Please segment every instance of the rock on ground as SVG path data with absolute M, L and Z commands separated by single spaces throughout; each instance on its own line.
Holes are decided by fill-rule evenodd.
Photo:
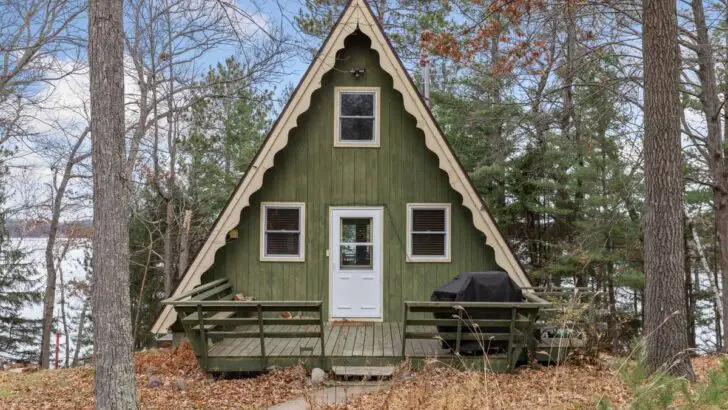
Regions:
M 320 385 L 325 381 L 326 377 L 326 373 L 322 369 L 318 368 L 314 368 L 311 373 L 311 378 L 310 380 L 312 384 L 316 385 Z
M 178 378 L 175 383 L 175 386 L 180 390 L 187 390 L 187 384 L 185 380 L 184 379 Z
M 147 387 L 158 387 L 163 385 L 163 382 L 161 378 L 155 375 L 151 375 L 148 380 Z

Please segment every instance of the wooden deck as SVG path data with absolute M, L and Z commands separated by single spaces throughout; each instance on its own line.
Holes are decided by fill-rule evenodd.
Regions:
M 224 339 L 216 343 L 214 339 L 209 347 L 207 358 L 207 367 L 209 371 L 256 370 L 277 366 L 291 366 L 299 363 L 307 367 L 320 367 L 327 369 L 337 366 L 371 366 L 396 365 L 402 361 L 402 324 L 397 322 L 351 323 L 341 324 L 335 322 L 324 324 L 324 357 L 321 356 L 320 338 L 264 338 L 266 357 L 261 356 L 260 340 L 255 338 Z M 434 339 L 414 339 L 406 341 L 405 359 L 410 361 L 417 367 L 427 361 L 439 360 L 449 364 L 476 366 L 483 363 L 484 356 L 456 356 L 448 349 L 442 349 L 440 340 Z M 269 325 L 264 327 L 266 332 L 310 332 L 316 329 L 316 325 L 302 326 Z M 490 367 L 506 361 L 505 354 L 489 355 Z M 435 332 L 434 326 L 409 326 L 409 331 Z M 257 331 L 257 326 L 246 326 L 235 330 L 240 331 Z
M 407 359 L 412 367 L 419 367 L 432 360 L 463 368 L 488 368 L 495 371 L 510 371 L 528 354 L 538 310 L 548 304 L 538 299 L 519 302 L 457 302 L 405 301 L 403 307 L 404 317 L 402 322 L 326 322 L 322 301 L 236 301 L 228 279 L 220 279 L 200 286 L 176 298 L 162 301 L 175 307 L 182 325 L 202 368 L 209 372 L 264 371 L 273 367 L 288 367 L 302 364 L 308 368 L 317 367 L 329 370 L 336 366 L 393 366 Z M 461 351 L 462 342 L 477 341 L 498 341 L 506 353 L 475 356 L 461 356 L 441 347 L 440 337 L 453 341 L 455 351 Z M 443 327 L 443 332 L 438 332 L 436 325 Z
M 371 357 L 401 357 L 402 328 L 399 322 L 378 323 L 347 324 L 325 323 L 325 357 L 350 357 L 354 356 Z M 282 356 L 320 356 L 320 338 L 265 338 L 266 355 L 273 357 Z M 241 357 L 261 355 L 260 343 L 258 339 L 250 338 L 246 339 L 226 339 L 210 347 L 208 357 Z M 449 354 L 449 350 L 441 349 L 439 340 L 406 340 L 406 357 L 436 357 Z M 266 326 L 265 330 L 272 332 L 310 332 L 316 330 L 316 326 Z M 256 329 L 250 325 L 251 331 Z M 423 325 L 421 330 L 426 331 Z

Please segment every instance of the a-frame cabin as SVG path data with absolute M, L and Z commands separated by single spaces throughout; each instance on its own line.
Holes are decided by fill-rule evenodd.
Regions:
M 341 363 L 375 363 L 445 354 L 429 333 L 436 333 L 428 320 L 433 309 L 452 309 L 415 301 L 429 301 L 432 291 L 462 271 L 505 271 L 518 287 L 530 287 L 524 271 L 462 168 L 365 0 L 350 0 L 213 227 L 209 236 L 152 328 L 154 333 L 166 333 L 182 313 L 180 321 L 206 370 L 261 370 L 272 364 L 287 365 L 309 356 L 312 364 L 328 367 Z M 510 367 L 527 342 L 515 328 L 533 322 L 539 303 L 534 299 L 507 308 L 511 333 L 497 336 L 512 343 L 504 362 Z

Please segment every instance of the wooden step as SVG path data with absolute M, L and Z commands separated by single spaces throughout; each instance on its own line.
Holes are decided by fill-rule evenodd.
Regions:
M 339 377 L 364 377 L 381 378 L 390 377 L 394 374 L 395 366 L 332 366 L 332 370 L 335 375 Z

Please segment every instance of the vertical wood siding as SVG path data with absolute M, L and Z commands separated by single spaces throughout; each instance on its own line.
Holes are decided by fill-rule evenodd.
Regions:
M 346 48 L 340 52 L 336 68 L 323 76 L 322 87 L 313 94 L 311 108 L 297 120 L 298 126 L 291 131 L 288 144 L 275 158 L 275 166 L 265 174 L 263 187 L 251 197 L 251 205 L 242 211 L 239 229 L 239 238 L 231 241 L 217 252 L 214 266 L 203 278 L 203 282 L 226 276 L 230 279 L 236 290 L 259 300 L 302 300 L 323 299 L 328 311 L 329 266 L 326 254 L 329 238 L 329 206 L 384 206 L 383 224 L 384 234 L 383 252 L 384 320 L 401 320 L 403 300 L 429 300 L 432 290 L 460 272 L 499 269 L 495 263 L 492 249 L 486 247 L 484 235 L 473 227 L 471 211 L 461 205 L 463 199 L 450 186 L 446 174 L 438 168 L 436 156 L 426 148 L 422 131 L 416 128 L 414 118 L 405 111 L 401 94 L 393 90 L 391 77 L 379 67 L 377 53 L 369 48 L 369 40 L 363 35 L 351 35 L 346 42 Z M 381 146 L 377 148 L 333 147 L 334 107 L 334 88 L 338 86 L 365 86 L 381 88 Z M 260 232 L 260 202 L 306 202 L 305 262 L 259 262 Z M 406 263 L 406 203 L 451 202 L 451 263 Z M 366 75 L 356 80 L 348 71 L 352 68 L 366 68 Z

